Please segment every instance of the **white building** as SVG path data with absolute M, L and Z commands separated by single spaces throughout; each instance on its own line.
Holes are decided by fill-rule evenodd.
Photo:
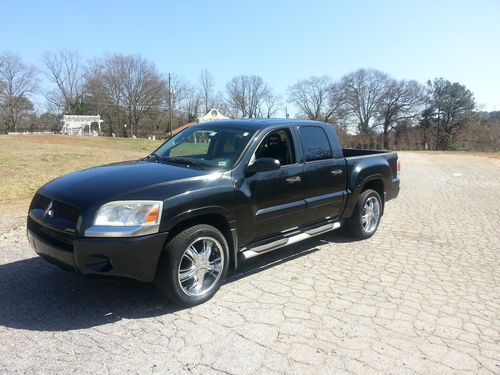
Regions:
M 62 121 L 61 120 L 62 126 L 61 133 L 69 135 L 92 135 L 96 136 L 101 134 L 101 124 L 103 121 L 99 115 L 94 116 L 76 115 L 64 115 Z M 93 128 L 92 124 L 96 124 Z
M 229 118 L 221 114 L 217 109 L 213 108 L 210 110 L 209 110 L 207 114 L 198 118 L 198 123 L 217 120 L 229 119 Z

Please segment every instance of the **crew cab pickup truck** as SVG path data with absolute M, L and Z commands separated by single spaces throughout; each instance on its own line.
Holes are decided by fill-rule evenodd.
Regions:
M 322 122 L 276 119 L 228 120 L 208 122 L 189 127 L 168 140 L 145 159 L 102 166 L 75 172 L 51 181 L 38 190 L 30 205 L 27 221 L 28 239 L 36 253 L 50 262 L 87 276 L 119 276 L 155 283 L 161 293 L 173 303 L 189 306 L 201 303 L 212 297 L 222 284 L 229 270 L 234 269 L 244 260 L 309 238 L 343 226 L 359 238 L 366 239 L 376 232 L 387 201 L 396 197 L 399 191 L 398 160 L 395 152 L 342 149 L 333 126 Z

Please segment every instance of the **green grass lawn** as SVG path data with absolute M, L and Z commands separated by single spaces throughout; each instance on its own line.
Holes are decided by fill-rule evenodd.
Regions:
M 174 147 L 170 152 L 170 156 L 174 157 L 175 156 L 181 156 L 201 154 L 206 154 L 208 149 L 209 143 L 183 143 L 178 146 L 179 147 Z

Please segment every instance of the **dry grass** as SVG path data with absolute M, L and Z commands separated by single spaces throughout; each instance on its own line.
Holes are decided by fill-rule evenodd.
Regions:
M 113 162 L 136 159 L 147 155 L 162 143 L 159 141 L 154 141 L 139 139 L 134 139 L 99 137 L 84 137 L 55 135 L 51 136 L 14 136 L 0 135 L 0 204 L 16 203 L 29 200 L 40 186 L 53 179 L 69 172 L 89 167 Z

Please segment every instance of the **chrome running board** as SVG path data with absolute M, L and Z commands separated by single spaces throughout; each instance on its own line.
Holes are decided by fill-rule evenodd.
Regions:
M 341 225 L 340 222 L 334 222 L 318 227 L 305 231 L 305 232 L 293 235 L 287 238 L 282 238 L 278 240 L 272 242 L 247 249 L 242 250 L 241 254 L 244 259 L 248 259 L 295 243 L 305 240 L 324 233 L 333 230 L 340 228 Z

